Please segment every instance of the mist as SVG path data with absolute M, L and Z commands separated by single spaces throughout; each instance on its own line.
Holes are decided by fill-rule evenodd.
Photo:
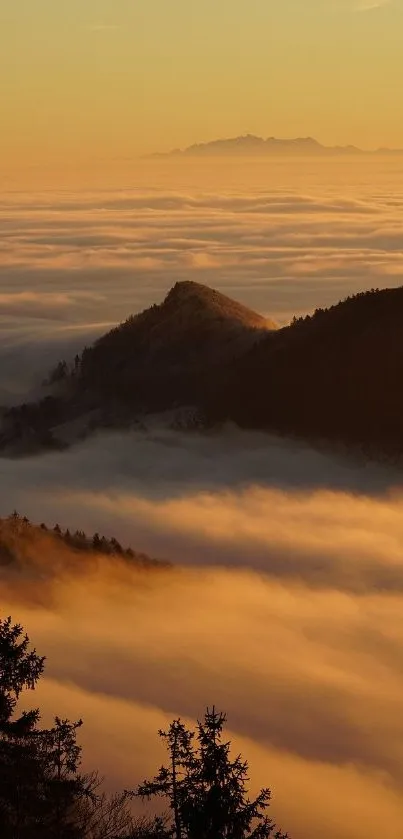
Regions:
M 46 676 L 36 693 L 23 699 L 41 707 L 45 722 L 55 714 L 84 719 L 83 737 L 85 768 L 100 768 L 108 788 L 131 787 L 155 770 L 162 760 L 157 730 L 179 715 L 191 723 L 212 702 L 226 710 L 234 746 L 250 760 L 253 789 L 268 784 L 273 788 L 273 817 L 294 839 L 366 839 L 380 823 L 386 839 L 399 839 L 403 817 L 402 691 L 403 503 L 401 472 L 397 467 L 305 444 L 228 427 L 218 432 L 183 434 L 168 429 L 161 418 L 150 418 L 144 431 L 96 435 L 64 452 L 49 452 L 30 458 L 0 458 L 0 515 L 16 510 L 35 522 L 115 536 L 121 543 L 172 563 L 171 569 L 145 572 L 103 558 L 91 565 L 83 554 L 73 571 L 62 550 L 56 555 L 41 547 L 35 557 L 36 576 L 26 568 L 18 575 L 3 569 L 0 579 L 2 612 L 23 623 L 39 652 L 47 656 Z M 364 288 L 401 284 L 403 181 L 398 162 L 368 164 L 296 162 L 216 168 L 132 168 L 126 188 L 92 183 L 88 188 L 3 194 L 0 209 L 3 237 L 0 258 L 0 406 L 30 397 L 59 358 L 72 355 L 126 316 L 162 299 L 176 279 L 193 279 L 213 286 L 281 323 Z
M 399 285 L 402 281 L 402 223 L 403 177 L 399 160 L 347 160 L 307 160 L 170 162 L 128 161 L 102 171 L 77 172 L 78 180 L 63 182 L 63 173 L 52 173 L 53 190 L 44 180 L 33 188 L 3 190 L 0 203 L 1 244 L 0 251 L 0 407 L 35 392 L 50 368 L 63 356 L 71 357 L 116 323 L 156 302 L 160 302 L 176 280 L 192 279 L 212 286 L 283 325 L 297 316 L 366 288 Z
M 35 520 L 114 535 L 125 544 L 175 563 L 171 569 L 145 572 L 102 558 L 94 565 L 81 556 L 73 571 L 63 557 L 38 548 L 34 577 L 27 559 L 24 574 L 2 577 L 2 609 L 23 623 L 39 651 L 47 655 L 46 676 L 31 702 L 40 705 L 45 722 L 55 713 L 85 720 L 81 738 L 86 768 L 99 768 L 109 789 L 134 786 L 163 761 L 156 731 L 178 715 L 192 723 L 212 702 L 228 711 L 232 741 L 250 760 L 253 789 L 269 783 L 273 790 L 273 817 L 293 835 L 305 839 L 365 839 L 375 818 L 382 819 L 387 837 L 400 837 L 403 808 L 403 735 L 400 709 L 403 674 L 401 663 L 403 588 L 403 499 L 397 474 L 385 466 L 369 465 L 266 437 L 228 429 L 226 434 L 186 436 L 155 427 L 147 433 L 101 436 L 68 452 L 2 463 L 2 506 L 15 507 Z
M 56 579 L 47 605 L 32 602 L 23 582 L 6 592 L 3 609 L 14 612 L 28 628 L 38 650 L 48 652 L 46 677 L 33 700 L 41 706 L 46 722 L 54 712 L 84 719 L 85 767 L 96 766 L 105 774 L 109 789 L 133 785 L 159 766 L 162 756 L 156 732 L 175 715 L 193 721 L 208 701 L 227 709 L 235 749 L 240 749 L 249 757 L 254 789 L 269 782 L 274 792 L 273 814 L 293 835 L 308 839 L 323 836 L 365 838 L 375 817 L 382 820 L 387 837 L 400 836 L 402 813 L 402 725 L 400 707 L 403 675 L 401 665 L 401 596 L 369 593 L 359 597 L 325 588 L 315 592 L 303 584 L 291 585 L 246 571 L 179 569 L 163 572 L 129 572 L 103 562 L 96 571 Z

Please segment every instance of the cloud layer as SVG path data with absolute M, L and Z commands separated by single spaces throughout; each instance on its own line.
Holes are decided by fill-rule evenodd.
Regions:
M 128 575 L 104 566 L 96 574 L 57 582 L 52 605 L 40 606 L 15 592 L 7 592 L 4 605 L 27 625 L 39 649 L 48 652 L 47 678 L 34 700 L 42 705 L 46 720 L 53 712 L 85 717 L 86 766 L 96 765 L 105 773 L 109 787 L 133 785 L 160 765 L 162 757 L 155 731 L 177 714 L 191 720 L 202 713 L 204 703 L 213 702 L 228 710 L 235 749 L 241 749 L 250 758 L 253 787 L 269 783 L 275 792 L 273 815 L 295 836 L 305 839 L 365 839 L 373 819 L 381 818 L 387 839 L 400 837 L 402 815 L 403 756 L 400 699 L 403 686 L 400 653 L 402 639 L 401 598 L 368 593 L 360 599 L 330 590 L 313 591 L 303 585 L 285 586 L 279 581 L 239 571 L 175 571 L 161 575 Z
M 0 247 L 0 320 L 3 334 L 29 335 L 35 329 L 37 340 L 56 339 L 68 325 L 81 330 L 80 343 L 91 339 L 98 323 L 99 331 L 162 298 L 175 281 L 192 278 L 214 286 L 283 323 L 295 315 L 331 303 L 355 291 L 374 286 L 399 285 L 402 281 L 403 226 L 402 222 L 403 180 L 397 161 L 357 161 L 268 163 L 235 172 L 223 166 L 217 172 L 212 163 L 206 171 L 187 168 L 187 164 L 145 165 L 135 176 L 136 187 L 116 190 L 3 193 L 0 205 L 1 240 Z
M 35 519 L 113 534 L 133 546 L 178 562 L 175 570 L 144 574 L 104 562 L 87 571 L 84 556 L 74 577 L 60 574 L 60 557 L 41 553 L 43 571 L 40 588 L 29 579 L 2 579 L 2 609 L 24 622 L 39 650 L 48 654 L 47 677 L 36 698 L 48 720 L 52 713 L 83 717 L 86 764 L 100 767 L 110 788 L 134 784 L 162 761 L 156 730 L 178 714 L 192 721 L 209 701 L 228 709 L 234 745 L 249 757 L 254 786 L 272 784 L 275 796 L 273 814 L 298 839 L 365 839 L 374 818 L 381 818 L 387 839 L 399 839 L 403 814 L 403 734 L 400 709 L 403 680 L 400 651 L 403 640 L 402 498 L 398 474 L 384 467 L 354 463 L 265 437 L 228 430 L 227 436 L 183 437 L 156 428 L 148 433 L 98 438 L 72 452 L 16 461 L 0 461 L 3 511 L 15 506 Z
M 6 516 L 14 507 L 34 520 L 113 535 L 134 547 L 178 564 L 169 572 L 143 574 L 104 562 L 95 570 L 82 565 L 75 577 L 60 574 L 60 556 L 40 554 L 43 571 L 41 587 L 24 578 L 1 578 L 1 608 L 23 622 L 40 652 L 48 655 L 47 677 L 35 698 L 48 721 L 53 713 L 84 718 L 85 765 L 99 767 L 109 787 L 130 786 L 154 771 L 162 759 L 156 732 L 179 714 L 192 721 L 212 701 L 226 709 L 235 746 L 250 759 L 253 786 L 271 784 L 274 794 L 273 816 L 296 839 L 368 839 L 377 823 L 386 839 L 400 839 L 403 817 L 402 645 L 403 641 L 403 498 L 399 470 L 328 454 L 272 437 L 227 429 L 221 434 L 179 436 L 152 422 L 148 432 L 100 436 L 65 453 L 49 453 L 38 458 L 0 461 L 0 513 Z M 403 179 L 394 163 L 338 165 L 337 172 L 306 162 L 293 170 L 279 166 L 225 176 L 165 173 L 157 186 L 144 176 L 129 190 L 24 194 L 7 193 L 0 205 L 0 404 L 33 387 L 56 358 L 71 353 L 129 313 L 161 299 L 176 279 L 193 279 L 209 283 L 281 322 L 297 313 L 330 303 L 357 289 L 401 283 Z

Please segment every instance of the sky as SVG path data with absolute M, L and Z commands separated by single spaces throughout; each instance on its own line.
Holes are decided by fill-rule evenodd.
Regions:
M 403 58 L 400 35 L 403 24 L 403 0 L 237 0 L 72 0 L 68 3 L 56 3 L 52 0 L 0 0 L 0 32 L 1 168 L 41 166 L 64 162 L 83 166 L 93 158 L 106 161 L 248 132 L 266 136 L 314 136 L 324 144 L 356 144 L 364 147 L 403 146 L 403 114 L 397 106 L 402 94 Z

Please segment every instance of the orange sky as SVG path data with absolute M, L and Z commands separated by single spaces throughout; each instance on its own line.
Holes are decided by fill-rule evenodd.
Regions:
M 367 148 L 382 145 L 403 146 L 403 118 L 400 104 L 403 73 L 401 34 L 403 30 L 403 6 L 401 0 L 254 0 L 206 0 L 202 3 L 185 0 L 140 0 L 135 4 L 128 0 L 72 0 L 68 4 L 42 0 L 0 0 L 1 169 L 62 164 L 87 165 L 90 159 L 103 160 L 105 167 L 115 157 L 132 157 L 143 153 L 246 132 L 280 136 L 313 135 L 326 144 L 353 143 Z

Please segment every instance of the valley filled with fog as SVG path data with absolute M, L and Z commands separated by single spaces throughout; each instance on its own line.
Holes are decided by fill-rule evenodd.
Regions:
M 39 652 L 47 656 L 46 676 L 34 697 L 48 721 L 54 713 L 84 720 L 82 735 L 86 765 L 100 768 L 110 789 L 132 786 L 157 768 L 162 758 L 156 731 L 176 715 L 192 721 L 213 703 L 227 711 L 234 744 L 250 759 L 253 787 L 272 786 L 274 818 L 296 839 L 367 839 L 377 822 L 388 839 L 400 837 L 403 812 L 402 644 L 403 640 L 403 478 L 399 468 L 231 427 L 205 433 L 175 432 L 153 417 L 145 431 L 101 433 L 66 450 L 0 461 L 0 516 L 16 510 L 34 521 L 118 537 L 122 543 L 173 564 L 171 570 L 137 571 L 108 558 L 77 576 L 52 570 L 53 556 L 43 556 L 43 592 L 37 579 L 2 576 L 2 609 L 23 623 Z M 130 314 L 161 301 L 175 281 L 187 279 L 210 285 L 283 325 L 298 316 L 368 288 L 403 284 L 403 166 L 400 159 L 324 161 L 205 162 L 196 169 L 186 163 L 133 163 L 131 175 L 89 173 L 87 190 L 77 191 L 72 174 L 55 193 L 36 183 L 30 192 L 4 191 L 0 203 L 0 408 L 35 393 L 51 367 L 74 354 Z

